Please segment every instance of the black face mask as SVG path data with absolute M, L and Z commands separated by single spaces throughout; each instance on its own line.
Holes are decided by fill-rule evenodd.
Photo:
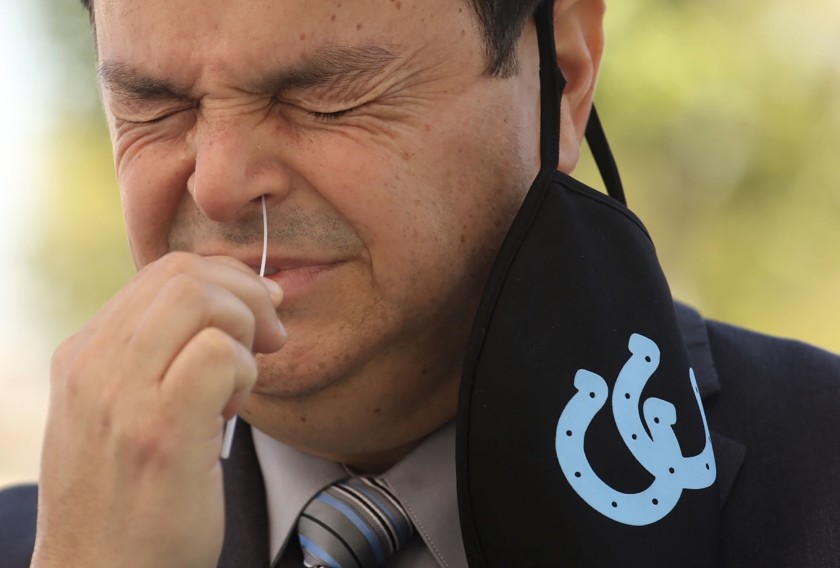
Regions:
M 611 196 L 601 194 L 557 171 L 559 144 L 559 102 L 565 82 L 556 64 L 552 24 L 553 2 L 545 0 L 536 13 L 541 59 L 541 141 L 542 167 L 510 229 L 497 258 L 480 305 L 464 367 L 457 431 L 457 476 L 461 525 L 470 567 L 587 566 L 675 567 L 720 565 L 719 508 L 715 463 L 708 429 L 667 284 L 644 226 L 625 206 L 620 180 L 595 113 L 586 134 Z

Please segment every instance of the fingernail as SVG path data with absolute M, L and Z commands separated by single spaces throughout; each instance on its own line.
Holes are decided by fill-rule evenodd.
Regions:
M 286 330 L 284 326 L 280 321 L 278 318 L 277 322 L 278 328 L 282 337 L 284 338 L 284 340 L 288 339 L 288 335 Z
M 277 302 L 281 301 L 283 296 L 283 292 L 282 288 L 279 283 L 273 280 L 263 277 L 262 279 L 273 299 Z

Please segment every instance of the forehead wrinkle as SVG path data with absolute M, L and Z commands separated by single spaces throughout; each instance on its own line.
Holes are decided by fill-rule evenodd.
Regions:
M 361 46 L 327 46 L 306 57 L 300 62 L 286 68 L 265 74 L 261 78 L 249 85 L 248 91 L 256 93 L 266 93 L 277 94 L 299 89 L 324 88 L 340 88 L 345 85 L 371 79 L 381 74 L 399 56 L 392 49 L 379 45 L 363 45 Z

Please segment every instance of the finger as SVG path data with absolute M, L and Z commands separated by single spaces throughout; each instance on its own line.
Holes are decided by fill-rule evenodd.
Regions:
M 257 378 L 257 367 L 253 354 L 240 343 L 217 328 L 206 328 L 191 339 L 178 355 L 166 373 L 160 387 L 164 408 L 186 418 L 182 427 L 191 438 L 199 441 L 216 440 L 221 444 L 221 418 L 231 417 L 242 409 Z M 217 457 L 219 448 L 214 448 Z
M 189 254 L 171 254 L 153 270 L 146 270 L 110 302 L 82 331 L 66 341 L 54 356 L 52 377 L 65 377 L 72 369 L 72 375 L 94 386 L 91 392 L 115 391 L 124 383 L 119 377 L 135 377 L 141 380 L 130 382 L 139 385 L 160 380 L 177 354 L 196 333 L 207 327 L 218 327 L 250 349 L 260 352 L 270 352 L 282 346 L 286 337 L 265 286 L 237 260 L 213 261 Z
M 212 327 L 220 330 L 241 344 L 250 351 L 253 347 L 255 328 L 255 315 L 241 299 L 226 289 L 215 284 L 199 280 L 191 275 L 179 275 L 171 279 L 165 284 L 136 325 L 128 344 L 128 364 L 143 369 L 150 379 L 160 380 L 179 352 L 202 330 Z
M 169 277 L 185 273 L 195 274 L 200 279 L 215 283 L 229 290 L 243 301 L 254 314 L 254 339 L 251 347 L 255 352 L 268 353 L 278 349 L 286 342 L 285 330 L 277 318 L 276 307 L 282 300 L 283 294 L 278 283 L 259 277 L 243 263 L 230 257 L 199 257 L 195 255 L 182 253 L 173 253 L 161 259 L 160 272 Z
M 205 258 L 212 261 L 226 264 L 246 274 L 255 274 L 259 276 L 258 272 L 237 259 L 226 256 L 210 256 Z M 268 278 L 260 277 L 260 279 L 269 292 L 274 306 L 277 307 L 282 303 L 283 297 L 283 290 L 279 283 Z

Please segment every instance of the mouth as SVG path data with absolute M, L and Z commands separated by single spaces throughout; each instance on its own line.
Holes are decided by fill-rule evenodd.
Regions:
M 276 281 L 284 290 L 284 304 L 291 302 L 300 297 L 311 292 L 334 272 L 346 263 L 342 261 L 301 260 L 280 262 L 269 260 L 266 265 L 264 277 Z M 259 275 L 260 265 L 247 264 Z
M 318 261 L 314 260 L 290 261 L 275 261 L 273 264 L 270 259 L 266 264 L 265 269 L 264 276 L 269 277 L 298 270 L 302 270 L 315 268 L 326 267 L 341 263 L 341 261 Z M 260 274 L 261 263 L 257 263 L 247 262 L 248 267 L 257 274 Z
M 351 264 L 352 259 L 346 258 L 336 258 L 329 255 L 303 256 L 283 256 L 269 253 L 266 259 L 264 277 L 278 283 L 284 291 L 283 304 L 287 305 L 306 295 L 317 293 L 318 289 L 328 285 L 329 281 L 333 278 L 345 267 Z M 259 276 L 262 263 L 262 254 L 239 254 L 235 251 L 227 250 L 202 250 L 194 252 L 202 256 L 225 256 L 237 259 Z

